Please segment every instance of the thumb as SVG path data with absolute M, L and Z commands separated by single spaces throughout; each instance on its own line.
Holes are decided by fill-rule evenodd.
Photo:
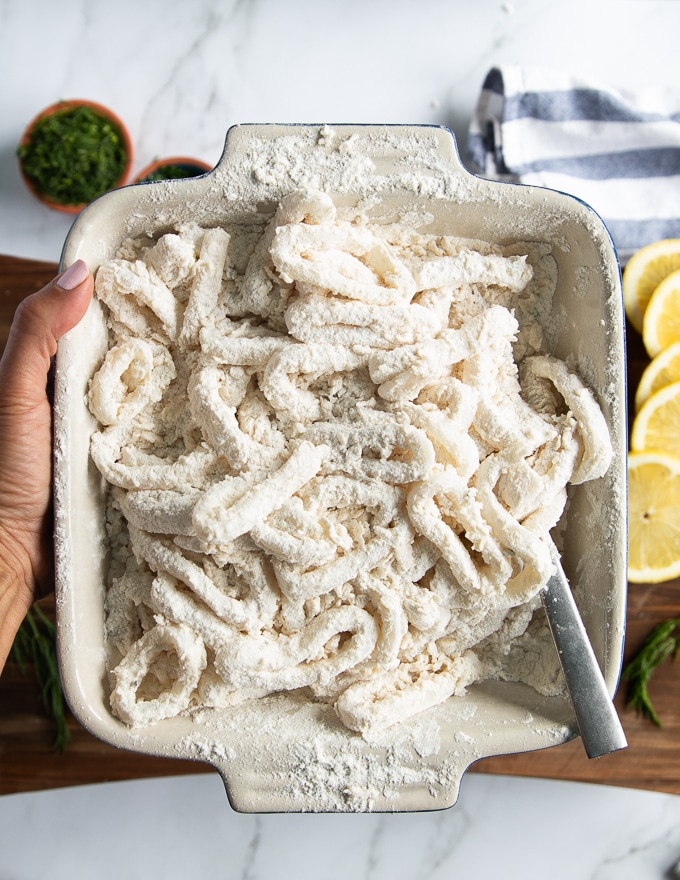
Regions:
M 51 358 L 56 352 L 58 339 L 75 326 L 84 315 L 91 299 L 94 285 L 93 277 L 84 261 L 78 260 L 64 272 L 39 291 L 23 300 L 15 312 L 4 354 L 0 363 L 0 389 L 16 399 L 22 399 L 27 403 L 34 401 L 37 394 L 43 395 Z

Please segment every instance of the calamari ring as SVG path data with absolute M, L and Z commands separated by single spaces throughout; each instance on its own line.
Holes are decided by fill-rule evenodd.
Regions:
M 563 361 L 547 356 L 535 356 L 526 360 L 523 365 L 523 378 L 525 383 L 541 379 L 550 381 L 563 398 L 577 422 L 579 433 L 583 443 L 583 454 L 573 473 L 570 482 L 575 485 L 601 477 L 605 474 L 609 467 L 613 453 L 609 432 L 605 418 L 593 394 L 576 374 L 572 373 Z
M 371 655 L 378 639 L 378 627 L 371 614 L 355 606 L 341 606 L 322 613 L 312 620 L 301 632 L 288 636 L 281 634 L 275 637 L 236 635 L 216 653 L 215 668 L 224 680 L 235 687 L 262 688 L 269 690 L 292 690 L 318 683 L 322 685 L 329 683 L 343 672 L 353 667 Z M 341 644 L 334 654 L 316 659 L 334 637 L 352 632 L 351 637 Z
M 522 569 L 505 583 L 504 591 L 514 604 L 519 604 L 527 601 L 537 593 L 554 571 L 548 545 L 541 537 L 523 526 L 502 505 L 494 492 L 503 468 L 507 466 L 507 459 L 501 454 L 494 454 L 486 458 L 481 464 L 474 481 L 485 518 L 496 536 L 523 564 Z
M 200 330 L 215 314 L 219 300 L 225 263 L 227 259 L 230 236 L 220 227 L 206 230 L 203 236 L 199 258 L 196 262 L 193 271 L 192 285 L 188 301 L 184 312 L 182 325 L 178 341 L 183 346 L 198 344 Z
M 390 349 L 397 345 L 405 345 L 429 338 L 444 329 L 442 318 L 428 309 L 417 304 L 378 305 L 338 299 L 320 292 L 312 291 L 291 302 L 284 313 L 285 321 L 290 334 L 299 341 L 352 346 L 370 346 L 378 348 Z
M 194 527 L 198 537 L 210 543 L 225 544 L 247 532 L 281 506 L 296 492 L 318 473 L 328 454 L 328 448 L 322 445 L 315 445 L 307 441 L 301 441 L 285 463 L 261 482 L 245 489 L 239 497 L 234 498 L 234 478 L 227 478 L 211 487 L 196 504 L 193 514 Z
M 91 438 L 90 453 L 95 465 L 109 483 L 127 489 L 159 489 L 182 490 L 188 487 L 200 487 L 205 480 L 206 475 L 215 463 L 217 456 L 214 451 L 201 446 L 180 456 L 172 462 L 156 456 L 140 454 L 127 445 L 129 440 L 129 425 L 111 427 L 103 431 L 94 433 Z M 122 460 L 128 452 L 135 463 L 126 463 Z
M 430 259 L 419 264 L 414 273 L 418 291 L 449 286 L 459 288 L 465 285 L 479 284 L 503 287 L 513 292 L 519 292 L 524 289 L 533 276 L 533 269 L 524 256 L 504 256 L 497 254 L 482 254 L 475 250 L 465 249 L 458 254 Z
M 335 221 L 336 210 L 331 198 L 325 193 L 313 190 L 303 190 L 291 193 L 282 200 L 273 218 L 258 241 L 248 263 L 239 291 L 242 305 L 245 311 L 254 314 L 265 316 L 271 315 L 276 300 L 275 283 L 272 278 L 274 265 L 269 252 L 277 230 L 282 224 L 304 222 L 310 224 L 316 224 Z
M 469 652 L 452 660 L 445 658 L 442 668 L 436 671 L 423 670 L 417 674 L 414 682 L 404 669 L 386 672 L 349 686 L 337 699 L 335 708 L 344 725 L 349 729 L 365 734 L 389 727 L 427 709 L 440 704 L 453 695 L 463 695 L 467 687 L 474 682 L 481 672 L 481 665 L 474 654 Z
M 398 516 L 403 500 L 403 491 L 381 481 L 357 479 L 340 475 L 330 475 L 311 482 L 294 497 L 266 520 L 251 530 L 251 536 L 255 543 L 272 554 L 276 560 L 289 566 L 298 566 L 301 573 L 331 563 L 341 550 L 348 554 L 354 547 L 353 539 L 334 513 L 340 508 L 359 507 L 373 513 L 372 528 L 386 527 Z
M 408 522 L 402 521 L 392 529 L 376 528 L 376 534 L 364 545 L 348 552 L 330 562 L 308 571 L 301 570 L 300 566 L 294 566 L 278 560 L 273 560 L 273 567 L 280 587 L 286 598 L 295 601 L 311 599 L 325 595 L 351 581 L 363 572 L 370 572 L 386 559 L 405 538 L 405 534 L 412 534 Z
M 498 592 L 512 572 L 511 566 L 504 554 L 504 550 L 482 513 L 482 509 L 474 493 L 454 471 L 448 469 L 413 487 L 407 494 L 407 507 L 410 519 L 417 531 L 438 547 L 460 585 L 467 591 Z M 483 564 L 473 558 L 461 538 L 447 521 L 458 521 L 472 547 L 482 556 Z
M 304 433 L 304 438 L 318 444 L 323 444 L 330 448 L 329 469 L 338 470 L 353 476 L 380 480 L 385 483 L 405 484 L 425 478 L 431 471 L 435 458 L 433 446 L 424 431 L 411 425 L 403 425 L 391 420 L 377 419 L 375 424 L 365 422 L 356 426 L 333 422 L 317 422 Z
M 338 221 L 333 225 L 323 223 L 315 225 L 289 223 L 276 230 L 269 252 L 275 267 L 286 284 L 301 282 L 332 292 L 336 295 L 377 305 L 408 303 L 416 292 L 416 285 L 412 275 L 389 244 L 377 236 L 368 227 L 356 226 L 344 221 Z
M 191 411 L 201 429 L 204 438 L 216 452 L 226 457 L 232 467 L 237 470 L 244 469 L 249 459 L 255 454 L 256 448 L 255 442 L 241 430 L 236 417 L 236 408 L 246 394 L 249 376 L 241 374 L 234 380 L 224 370 L 213 364 L 206 364 L 192 372 L 188 387 L 188 398 Z
M 269 359 L 259 384 L 264 395 L 276 411 L 288 418 L 292 418 L 300 422 L 315 421 L 324 416 L 323 404 L 316 395 L 302 387 L 300 382 L 293 379 L 302 375 L 312 379 L 331 373 L 351 371 L 363 366 L 367 360 L 367 355 L 353 352 L 344 346 L 309 343 L 292 344 L 276 352 Z
M 196 260 L 194 241 L 185 234 L 169 233 L 160 237 L 155 245 L 145 250 L 143 254 L 143 259 L 168 288 L 172 289 L 189 277 L 194 267 Z
M 171 355 L 165 346 L 149 343 L 142 339 L 128 338 L 108 351 L 103 363 L 91 381 L 88 396 L 89 408 L 101 424 L 115 425 L 121 422 L 130 422 L 147 406 L 160 400 L 165 390 L 176 375 Z
M 275 585 L 262 580 L 257 584 L 258 589 L 251 589 L 252 584 L 244 579 L 247 592 L 246 598 L 238 599 L 222 591 L 206 573 L 204 568 L 184 556 L 178 549 L 159 538 L 155 538 L 130 525 L 130 537 L 135 554 L 146 562 L 153 571 L 167 573 L 183 583 L 212 610 L 219 619 L 235 627 L 257 631 L 270 624 L 278 608 L 279 597 Z
M 110 699 L 113 710 L 120 719 L 135 727 L 145 727 L 167 718 L 174 717 L 187 709 L 192 694 L 207 663 L 205 648 L 201 639 L 188 627 L 175 624 L 159 624 L 142 636 L 113 671 L 115 683 Z M 139 693 L 149 673 L 155 674 L 164 690 L 154 697 L 146 698 Z M 165 670 L 158 660 L 164 655 L 172 655 L 177 661 Z
M 435 339 L 373 353 L 369 360 L 369 372 L 373 381 L 379 385 L 378 392 L 382 398 L 392 401 L 415 399 L 422 389 L 434 379 L 447 375 L 453 365 L 499 345 L 499 340 L 511 340 L 517 332 L 518 324 L 513 314 L 502 306 L 495 305 L 467 321 L 460 329 L 443 329 Z
M 97 272 L 95 288 L 98 297 L 108 306 L 115 318 L 137 336 L 145 336 L 151 333 L 160 331 L 171 340 L 176 339 L 182 321 L 182 306 L 174 295 L 153 270 L 141 260 L 131 261 L 115 259 L 102 264 Z
M 140 530 L 156 534 L 181 535 L 193 535 L 192 511 L 194 506 L 200 495 L 200 491 L 196 489 L 186 489 L 182 491 L 157 489 L 124 491 L 118 487 L 113 488 L 113 498 L 128 522 Z
M 245 366 L 264 367 L 272 356 L 279 351 L 295 344 L 294 341 L 285 336 L 270 334 L 247 336 L 226 336 L 218 329 L 206 327 L 201 329 L 199 335 L 202 351 L 213 358 L 218 362 L 232 366 Z

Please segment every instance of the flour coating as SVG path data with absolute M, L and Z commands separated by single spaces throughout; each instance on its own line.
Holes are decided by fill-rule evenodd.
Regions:
M 110 485 L 109 522 L 114 557 L 107 599 L 107 635 L 113 712 L 136 728 L 176 715 L 304 688 L 311 699 L 332 703 L 346 728 L 367 735 L 463 693 L 472 682 L 498 674 L 499 661 L 528 626 L 551 572 L 550 531 L 563 513 L 567 484 L 600 478 L 609 468 L 612 452 L 606 424 L 594 395 L 563 362 L 549 356 L 532 311 L 554 271 L 554 259 L 544 245 L 495 246 L 342 216 L 327 194 L 307 189 L 287 195 L 253 247 L 244 273 L 230 265 L 230 249 L 239 243 L 240 230 L 181 228 L 154 241 L 129 242 L 97 271 L 95 293 L 107 309 L 110 349 L 90 384 L 88 404 L 100 427 L 92 436 L 91 457 Z

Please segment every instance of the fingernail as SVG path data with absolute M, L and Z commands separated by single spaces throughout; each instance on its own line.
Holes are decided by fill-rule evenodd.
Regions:
M 77 260 L 58 278 L 57 282 L 58 286 L 65 290 L 72 290 L 80 284 L 87 278 L 89 271 L 87 264 L 82 260 Z

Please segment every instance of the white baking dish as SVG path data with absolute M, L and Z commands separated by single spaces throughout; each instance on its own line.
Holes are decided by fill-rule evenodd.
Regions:
M 63 266 L 82 257 L 94 271 L 128 236 L 159 235 L 187 218 L 204 225 L 249 221 L 301 185 L 323 183 L 339 205 L 363 203 L 377 219 L 389 220 L 406 206 L 429 212 L 429 230 L 501 243 L 522 240 L 549 241 L 558 265 L 559 280 L 547 331 L 555 356 L 568 359 L 598 396 L 611 433 L 615 456 L 606 477 L 572 489 L 567 511 L 557 531 L 564 563 L 611 694 L 616 688 L 621 665 L 626 603 L 626 449 L 624 325 L 618 263 L 606 228 L 590 208 L 570 196 L 542 189 L 488 181 L 471 176 L 460 163 L 452 134 L 445 128 L 418 126 L 318 126 L 244 125 L 229 130 L 223 155 L 214 171 L 194 179 L 128 186 L 99 198 L 78 217 L 64 246 Z M 150 754 L 207 761 L 222 774 L 231 804 L 240 811 L 363 810 L 419 810 L 443 808 L 455 803 L 463 771 L 481 757 L 553 747 L 574 737 L 577 729 L 566 699 L 543 697 L 526 685 L 492 681 L 473 686 L 466 695 L 429 710 L 372 743 L 344 729 L 330 708 L 284 695 L 218 712 L 212 711 L 199 723 L 180 716 L 142 730 L 132 730 L 112 716 L 108 702 L 104 639 L 104 600 L 107 564 L 103 480 L 89 459 L 89 439 L 95 425 L 84 401 L 89 378 L 106 350 L 106 331 L 99 307 L 94 303 L 83 321 L 59 344 L 55 410 L 56 555 L 57 631 L 61 673 L 67 700 L 80 723 L 96 736 L 117 747 Z

